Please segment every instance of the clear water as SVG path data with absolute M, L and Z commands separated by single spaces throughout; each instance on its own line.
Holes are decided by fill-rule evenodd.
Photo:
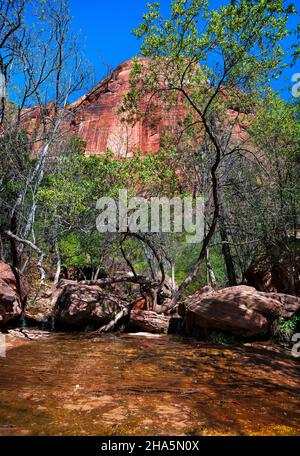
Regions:
M 0 358 L 0 435 L 300 435 L 300 362 L 291 357 L 290 353 L 261 346 L 232 348 L 208 345 L 174 336 L 149 337 L 132 335 L 113 336 L 109 335 L 93 339 L 77 334 L 52 334 L 44 339 L 13 342 L 6 358 Z

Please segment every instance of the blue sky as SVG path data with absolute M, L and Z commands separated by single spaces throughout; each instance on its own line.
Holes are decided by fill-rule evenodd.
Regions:
M 70 0 L 71 12 L 74 18 L 74 30 L 81 30 L 82 35 L 85 39 L 84 49 L 88 59 L 93 63 L 96 73 L 96 79 L 100 80 L 106 72 L 104 65 L 105 64 L 115 67 L 124 61 L 139 53 L 139 43 L 130 31 L 140 23 L 143 13 L 147 10 L 146 5 L 148 0 Z M 289 69 L 282 76 L 279 81 L 274 81 L 273 85 L 275 89 L 281 91 L 281 95 L 287 98 L 289 95 L 288 88 L 291 83 L 292 74 L 296 72 L 300 72 L 300 68 Z M 161 0 L 162 9 L 167 12 L 171 0 Z M 228 2 L 217 0 L 210 1 L 213 8 Z M 290 27 L 296 28 L 297 18 L 290 22 Z M 288 40 L 286 44 L 288 46 L 291 42 Z

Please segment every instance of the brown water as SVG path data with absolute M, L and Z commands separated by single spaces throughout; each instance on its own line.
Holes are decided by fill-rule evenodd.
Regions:
M 208 345 L 172 336 L 148 337 L 132 335 L 115 336 L 111 335 L 91 340 L 79 334 L 53 334 L 45 339 L 14 343 L 6 358 L 0 358 L 0 435 L 295 435 L 300 434 L 300 360 L 293 359 L 288 351 L 281 351 L 261 346 L 232 348 Z

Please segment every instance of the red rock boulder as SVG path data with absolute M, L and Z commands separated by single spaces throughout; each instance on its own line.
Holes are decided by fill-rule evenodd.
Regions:
M 245 338 L 258 338 L 267 334 L 270 329 L 271 323 L 283 313 L 283 303 L 268 294 L 259 293 L 253 288 L 245 286 L 237 286 L 223 289 L 218 291 L 206 288 L 199 291 L 187 299 L 183 306 L 179 308 L 180 315 L 184 317 L 184 326 L 187 333 L 194 334 L 196 329 L 210 330 L 230 333 L 237 336 Z
M 171 317 L 164 315 L 155 313 L 157 312 L 142 310 L 132 310 L 130 314 L 130 321 L 128 330 L 131 331 L 146 332 L 159 334 L 164 333 L 168 333 L 170 322 Z
M 72 281 L 62 280 L 58 285 L 58 289 L 53 296 L 53 301 L 54 309 L 53 313 L 56 326 L 70 327 L 82 329 L 88 326 L 98 328 L 108 323 L 116 312 L 120 311 L 125 306 L 129 304 L 117 296 L 105 291 L 98 286 L 85 285 Z
M 188 305 L 186 312 L 184 324 L 187 333 L 194 335 L 194 328 L 206 329 L 215 331 L 226 332 L 240 337 L 251 338 L 259 337 L 265 335 L 269 329 L 269 325 L 267 319 L 262 315 L 254 310 L 248 309 L 245 305 L 220 297 L 205 297 L 201 302 Z
M 282 305 L 280 301 L 272 298 L 269 294 L 263 295 L 257 293 L 255 289 L 254 292 L 239 290 L 240 287 L 232 287 L 234 288 L 228 289 L 224 289 L 219 291 L 214 294 L 215 297 L 219 297 L 225 301 L 231 302 L 235 302 L 241 305 L 243 305 L 248 309 L 258 312 L 265 317 L 270 321 L 274 320 L 280 316 L 282 312 Z M 237 290 L 233 289 L 237 288 Z
M 22 314 L 26 305 L 29 287 L 26 278 L 16 269 L 4 262 L 0 262 L 0 326 L 3 326 L 10 322 L 19 318 Z
M 282 258 L 276 260 L 266 257 L 257 260 L 252 263 L 246 272 L 245 277 L 248 284 L 255 287 L 258 291 L 270 293 L 296 294 L 300 292 L 300 258 L 296 257 L 296 274 L 292 273 L 289 263 L 286 259 Z
M 270 293 L 258 292 L 261 296 L 265 296 L 274 299 L 272 300 L 276 300 L 281 303 L 282 308 L 281 312 L 281 316 L 286 319 L 288 319 L 300 311 L 300 298 L 295 296 L 285 294 L 281 293 Z

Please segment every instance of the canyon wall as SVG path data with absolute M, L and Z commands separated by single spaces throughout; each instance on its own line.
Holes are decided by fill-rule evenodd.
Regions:
M 116 157 L 129 157 L 140 149 L 144 153 L 158 152 L 162 134 L 167 127 L 176 126 L 177 121 L 180 114 L 175 108 L 169 112 L 157 112 L 157 121 L 154 125 L 150 120 L 144 119 L 131 126 L 126 123 L 122 122 L 122 116 L 119 112 L 124 96 L 130 89 L 130 82 L 131 61 L 126 61 L 117 68 L 112 74 L 102 81 L 90 92 L 68 107 L 73 115 L 70 124 L 73 133 L 81 138 L 86 144 L 86 155 L 101 156 L 108 149 L 112 151 Z
M 159 151 L 163 134 L 167 129 L 175 133 L 178 128 L 178 121 L 184 117 L 183 101 L 179 102 L 173 109 L 169 110 L 162 107 L 149 118 L 144 118 L 132 126 L 122 121 L 122 115 L 119 111 L 123 102 L 123 98 L 130 88 L 131 61 L 126 61 L 114 70 L 111 75 L 101 81 L 95 88 L 75 102 L 68 106 L 68 119 L 64 121 L 63 130 L 71 136 L 78 136 L 86 143 L 85 155 L 90 156 L 103 156 L 106 150 L 111 150 L 115 157 L 129 157 L 139 150 L 144 153 L 154 153 Z M 37 131 L 40 125 L 39 116 L 39 108 L 35 107 L 24 111 L 22 124 L 32 137 L 41 137 L 41 133 Z M 243 134 L 240 123 L 238 121 L 233 130 L 232 140 L 242 139 Z M 228 121 L 233 124 L 238 114 L 234 109 L 229 109 L 227 115 Z M 51 110 L 53 106 L 50 102 L 46 108 L 50 113 L 46 114 L 51 118 Z M 35 147 L 38 151 L 38 141 Z

